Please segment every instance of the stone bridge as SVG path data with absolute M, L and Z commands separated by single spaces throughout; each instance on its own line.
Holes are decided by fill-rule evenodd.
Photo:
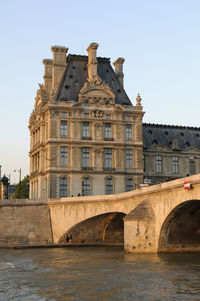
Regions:
M 61 244 L 65 239 L 66 235 L 72 235 L 72 243 L 85 244 L 94 244 L 111 243 L 124 244 L 124 248 L 126 252 L 136 253 L 141 252 L 200 252 L 200 174 L 172 181 L 116 195 L 109 195 L 81 197 L 74 197 L 58 199 L 51 199 L 47 201 L 38 200 L 10 201 L 1 201 L 0 210 L 0 246 L 11 245 L 30 245 Z M 190 181 L 192 189 L 184 190 L 184 181 Z

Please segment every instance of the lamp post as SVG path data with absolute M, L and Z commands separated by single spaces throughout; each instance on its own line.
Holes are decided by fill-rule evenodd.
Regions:
M 20 198 L 20 191 L 21 177 L 21 167 L 19 170 L 14 170 L 14 172 L 18 172 L 17 171 L 19 172 L 19 200 Z

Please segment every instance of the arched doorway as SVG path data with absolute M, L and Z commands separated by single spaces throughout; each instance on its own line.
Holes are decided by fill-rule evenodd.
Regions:
M 160 235 L 159 239 L 158 252 L 200 252 L 200 200 L 190 200 L 192 201 L 187 201 L 181 204 L 174 209 L 168 216 L 165 220 L 161 229 Z

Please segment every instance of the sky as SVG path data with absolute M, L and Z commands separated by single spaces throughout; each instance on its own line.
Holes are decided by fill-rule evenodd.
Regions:
M 38 83 L 43 83 L 43 69 L 42 58 L 52 58 L 51 46 L 56 45 L 69 47 L 68 53 L 87 55 L 86 48 L 91 42 L 97 42 L 99 46 L 97 55 L 103 57 L 109 57 L 112 62 L 119 57 L 125 57 L 124 70 L 124 87 L 133 104 L 138 93 L 140 93 L 145 114 L 143 121 L 147 123 L 164 124 L 200 127 L 199 117 L 200 85 L 200 40 L 199 36 L 200 26 L 200 0 L 194 0 L 98 0 L 78 0 L 74 1 L 62 0 L 28 0 L 9 0 L 0 2 L 0 39 L 1 43 L 0 52 L 0 164 L 2 168 L 2 174 L 10 175 L 11 183 L 17 183 L 19 179 L 19 170 L 22 170 L 22 178 L 29 173 L 29 159 L 28 155 L 30 142 L 28 124 L 30 114 L 33 110 Z

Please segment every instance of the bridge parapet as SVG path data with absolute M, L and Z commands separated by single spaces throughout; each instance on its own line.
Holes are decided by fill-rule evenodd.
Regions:
M 159 240 L 162 227 L 165 222 L 175 208 L 186 202 L 196 200 L 195 207 L 200 213 L 200 174 L 193 176 L 139 189 L 125 193 L 110 195 L 88 196 L 74 197 L 58 199 L 18 200 L 0 200 L 0 246 L 4 245 L 15 244 L 33 245 L 38 244 L 42 245 L 47 244 L 57 244 L 66 232 L 74 226 L 91 218 L 94 218 L 104 214 L 120 213 L 122 216 L 126 215 L 124 219 L 124 241 L 125 251 L 130 252 L 157 252 L 159 249 Z M 184 181 L 190 181 L 193 188 L 189 190 L 184 190 Z M 164 235 L 162 231 L 162 243 L 165 247 Z M 195 220 L 200 221 L 200 215 L 196 214 Z M 175 239 L 169 239 L 170 244 Z M 190 229 L 197 229 L 191 225 Z M 177 226 L 174 222 L 173 227 Z M 168 229 L 167 225 L 164 226 Z M 190 212 L 188 215 L 188 221 Z

